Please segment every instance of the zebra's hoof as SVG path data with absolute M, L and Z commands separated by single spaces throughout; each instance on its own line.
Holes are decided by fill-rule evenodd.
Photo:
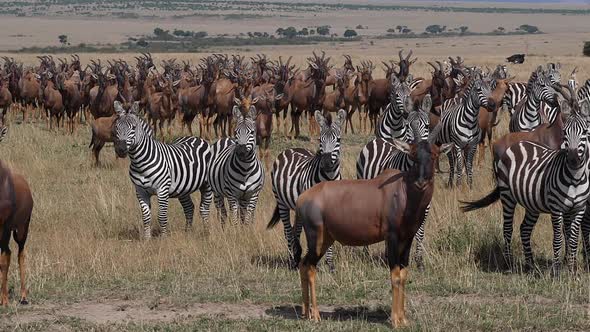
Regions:
M 20 305 L 27 305 L 30 303 L 24 298 L 20 300 Z

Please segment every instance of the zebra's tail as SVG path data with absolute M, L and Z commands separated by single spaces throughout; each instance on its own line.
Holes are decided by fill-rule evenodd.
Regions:
M 273 215 L 271 218 L 270 222 L 267 225 L 267 229 L 271 229 L 275 227 L 277 225 L 280 220 L 279 210 L 278 205 L 275 208 Z
M 492 204 L 500 199 L 500 190 L 498 186 L 493 191 L 486 196 L 476 201 L 468 202 L 464 201 L 460 201 L 461 205 L 462 203 L 461 210 L 464 212 L 468 212 L 484 208 Z

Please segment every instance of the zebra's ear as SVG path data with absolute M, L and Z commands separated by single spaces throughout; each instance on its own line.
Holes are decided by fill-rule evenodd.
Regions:
M 120 116 L 124 115 L 126 112 L 122 106 L 122 104 L 118 101 L 114 101 L 114 109 L 117 115 Z
M 139 102 L 137 101 L 135 101 L 132 106 L 130 110 L 129 111 L 130 114 L 138 115 L 139 113 Z
M 232 112 L 233 116 L 236 120 L 236 122 L 240 122 L 243 121 L 243 116 L 241 111 L 239 107 L 238 106 L 234 106 Z
M 322 130 L 326 125 L 326 121 L 321 111 L 317 110 L 316 110 L 314 114 L 315 116 L 316 121 Z
M 341 130 L 342 128 L 345 123 L 346 114 L 346 110 L 342 109 L 340 109 L 337 114 L 338 123 L 338 127 L 339 126 Z
M 449 152 L 452 148 L 453 147 L 453 143 L 448 143 L 440 146 L 439 151 L 440 154 L 445 154 Z
M 249 110 L 248 114 L 247 114 L 250 119 L 255 120 L 257 116 L 257 110 L 255 106 L 253 105 L 251 105 Z
M 560 110 L 562 115 L 564 118 L 564 120 L 568 118 L 571 114 L 571 108 L 567 100 L 563 99 L 561 99 L 559 103 Z
M 234 101 L 235 105 L 239 105 L 237 106 L 241 105 L 241 100 L 238 98 L 234 98 Z
M 404 101 L 405 114 L 406 113 L 408 113 L 414 110 L 414 103 L 411 97 L 409 95 Z M 394 104 L 395 106 L 395 103 Z
M 410 145 L 407 143 L 403 141 L 396 139 L 392 139 L 392 141 L 391 142 L 395 149 L 407 154 L 410 153 L 411 149 Z
M 432 99 L 430 95 L 431 94 L 426 94 L 423 99 L 422 102 L 421 106 L 421 110 L 428 112 L 429 112 L 432 106 Z

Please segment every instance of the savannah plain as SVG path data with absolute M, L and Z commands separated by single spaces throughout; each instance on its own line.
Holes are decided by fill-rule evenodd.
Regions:
M 330 274 L 321 261 L 317 292 L 323 321 L 315 323 L 299 319 L 301 295 L 298 271 L 288 270 L 286 246 L 281 225 L 269 232 L 265 228 L 275 206 L 269 175 L 257 207 L 255 225 L 220 227 L 213 207 L 212 220 L 205 226 L 197 216 L 193 230 L 185 233 L 183 212 L 177 200 L 172 200 L 169 209 L 170 237 L 145 241 L 140 238 L 141 217 L 135 193 L 127 173 L 128 160 L 116 160 L 111 144 L 102 151 L 103 166 L 94 168 L 89 147 L 90 128 L 82 124 L 75 135 L 47 131 L 43 119 L 24 125 L 14 112 L 10 117 L 8 137 L 0 144 L 0 158 L 29 181 L 35 202 L 27 251 L 29 306 L 18 305 L 18 270 L 14 254 L 10 272 L 11 305 L 0 309 L 0 330 L 110 331 L 277 330 L 334 331 L 390 330 L 391 289 L 387 265 L 382 259 L 383 245 L 372 246 L 369 257 L 359 249 L 335 246 L 336 272 Z M 234 2 L 226 9 L 183 11 L 134 8 L 138 18 L 110 18 L 108 10 L 94 6 L 88 15 L 68 14 L 57 6 L 37 16 L 30 5 L 24 18 L 6 14 L 0 18 L 0 55 L 12 56 L 28 65 L 37 64 L 36 54 L 15 52 L 23 47 L 58 45 L 57 36 L 66 33 L 71 43 L 123 43 L 128 37 L 151 33 L 155 27 L 233 34 L 246 31 L 265 31 L 272 34 L 279 27 L 329 25 L 339 34 L 362 23 L 361 41 L 305 45 L 212 49 L 201 53 L 153 54 L 157 64 L 160 59 L 196 60 L 213 52 L 238 53 L 250 56 L 263 52 L 273 59 L 294 55 L 293 61 L 302 67 L 313 50 L 325 50 L 336 65 L 342 65 L 342 54 L 350 54 L 355 65 L 366 59 L 377 64 L 397 57 L 397 51 L 412 49 L 419 60 L 410 70 L 414 76 L 430 77 L 429 61 L 460 55 L 468 65 L 494 66 L 513 53 L 528 53 L 524 65 L 508 65 L 509 75 L 525 82 L 534 67 L 552 61 L 562 63 L 562 82 L 576 66 L 580 83 L 590 78 L 590 58 L 582 56 L 583 41 L 590 40 L 590 15 L 477 13 L 467 12 L 332 10 L 303 11 L 296 8 L 274 12 L 236 9 Z M 552 235 L 548 216 L 541 216 L 533 236 L 533 250 L 541 275 L 506 272 L 502 256 L 502 216 L 500 204 L 467 215 L 460 212 L 458 200 L 479 198 L 493 189 L 490 155 L 486 150 L 486 159 L 476 168 L 474 190 L 446 188 L 447 173 L 437 175 L 433 206 L 426 223 L 425 270 L 419 271 L 410 266 L 407 311 L 412 324 L 407 330 L 452 331 L 480 330 L 571 331 L 590 330 L 590 275 L 582 269 L 575 277 L 564 269 L 559 279 L 549 276 Z M 420 33 L 426 25 L 468 26 L 471 31 L 486 32 L 501 26 L 511 30 L 524 23 L 538 26 L 543 34 L 504 36 L 461 36 L 444 38 L 380 39 L 374 38 L 401 23 Z M 355 164 L 360 149 L 374 136 L 369 133 L 343 134 L 342 177 L 355 179 Z M 316 150 L 315 139 L 288 140 L 275 131 L 271 145 L 271 159 L 287 147 L 299 146 Z M 135 53 L 79 53 L 83 65 L 92 59 L 122 58 L 131 61 Z M 524 213 L 517 209 L 513 246 L 515 260 L 520 264 L 523 259 L 518 229 Z M 502 113 L 494 138 L 507 133 L 507 115 Z M 225 14 L 261 15 L 242 19 L 224 19 Z M 520 8 L 528 4 L 488 4 L 492 6 Z M 586 8 L 564 5 L 543 5 L 549 8 Z M 480 7 L 487 5 L 453 3 L 453 6 Z M 373 77 L 383 77 L 379 64 Z M 179 13 L 196 15 L 174 19 Z M 178 125 L 173 134 L 182 135 Z M 443 170 L 449 169 L 443 156 Z M 353 118 L 358 130 L 358 115 Z

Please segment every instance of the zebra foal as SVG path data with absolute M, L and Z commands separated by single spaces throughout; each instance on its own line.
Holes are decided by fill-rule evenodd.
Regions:
M 201 191 L 200 215 L 204 223 L 208 223 L 209 208 L 212 198 L 211 190 L 206 181 L 206 169 L 210 158 L 209 145 L 206 141 L 195 137 L 181 137 L 169 144 L 155 140 L 151 127 L 143 119 L 138 116 L 139 102 L 135 102 L 127 112 L 119 102 L 115 100 L 114 105 L 117 117 L 113 127 L 115 151 L 118 156 L 122 158 L 129 156 L 130 161 L 129 174 L 131 181 L 135 187 L 142 214 L 145 238 L 149 239 L 151 235 L 151 196 L 156 195 L 158 200 L 158 219 L 163 235 L 167 234 L 169 198 L 178 198 L 182 206 L 186 221 L 186 227 L 190 228 L 193 222 L 194 206 L 190 194 L 197 190 Z

